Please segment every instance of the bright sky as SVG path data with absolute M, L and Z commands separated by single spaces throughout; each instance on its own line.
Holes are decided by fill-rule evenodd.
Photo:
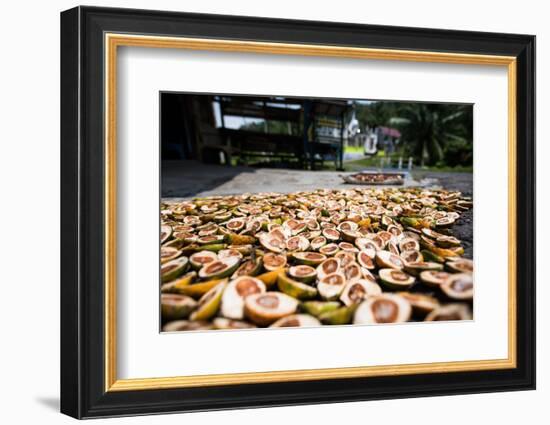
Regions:
M 264 121 L 262 119 L 243 117 L 225 116 L 225 124 L 226 128 L 233 129 L 237 129 L 245 124 L 256 123 L 260 123 Z M 221 113 L 218 101 L 213 103 L 214 114 L 215 118 L 217 127 L 221 127 Z M 355 100 L 356 103 L 363 105 L 371 104 L 374 101 L 366 100 Z M 300 107 L 296 105 L 290 106 L 289 104 L 289 108 L 297 108 Z

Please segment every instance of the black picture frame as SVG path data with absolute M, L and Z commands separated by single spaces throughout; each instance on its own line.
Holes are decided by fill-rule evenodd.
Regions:
M 535 389 L 535 36 L 526 35 L 443 30 L 245 17 L 89 7 L 77 7 L 61 13 L 61 412 L 79 418 L 306 404 Z M 104 36 L 107 32 L 291 43 L 513 56 L 517 58 L 517 305 L 517 367 L 513 369 L 289 382 L 112 392 L 105 392 L 104 290 L 105 252 L 104 150 Z

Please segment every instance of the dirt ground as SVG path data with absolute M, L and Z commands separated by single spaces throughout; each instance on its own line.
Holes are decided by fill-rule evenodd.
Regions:
M 312 190 L 320 188 L 330 188 L 341 189 L 354 187 L 353 185 L 345 184 L 340 176 L 343 173 L 331 171 L 309 171 L 269 168 L 231 167 L 202 164 L 194 161 L 169 161 L 163 162 L 162 169 L 161 188 L 162 198 L 169 198 L 173 200 L 214 195 L 226 195 L 250 192 L 275 192 L 286 193 L 304 190 Z M 413 171 L 405 181 L 405 186 L 414 186 L 439 187 L 451 190 L 459 190 L 466 196 L 473 196 L 473 177 L 471 173 L 428 172 L 423 171 Z M 452 233 L 464 242 L 465 258 L 472 258 L 473 252 L 473 210 L 463 213 L 461 219 L 452 227 Z

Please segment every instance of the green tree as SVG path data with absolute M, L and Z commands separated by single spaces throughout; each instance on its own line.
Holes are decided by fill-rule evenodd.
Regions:
M 417 162 L 423 165 L 471 165 L 472 157 L 472 130 L 471 126 L 472 118 L 472 107 L 468 105 L 413 103 L 412 103 L 401 104 L 396 116 L 389 119 L 388 123 L 400 129 L 405 148 L 408 154 L 412 154 Z

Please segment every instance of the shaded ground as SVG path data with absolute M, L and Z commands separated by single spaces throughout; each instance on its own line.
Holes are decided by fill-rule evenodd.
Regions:
M 276 192 L 285 193 L 322 188 L 349 189 L 354 185 L 345 184 L 340 176 L 341 173 L 333 171 L 310 171 L 268 168 L 234 167 L 207 165 L 194 161 L 165 161 L 162 165 L 161 189 L 163 198 L 188 198 L 200 196 L 219 195 L 228 195 L 249 192 Z M 411 186 L 423 185 L 440 187 L 450 190 L 459 190 L 466 196 L 473 196 L 473 177 L 471 173 L 413 171 L 411 176 L 406 181 L 406 185 Z M 453 227 L 451 231 L 453 235 L 462 240 L 465 251 L 464 257 L 472 258 L 473 250 L 472 244 L 473 238 L 473 212 L 471 210 L 462 214 L 461 218 Z

